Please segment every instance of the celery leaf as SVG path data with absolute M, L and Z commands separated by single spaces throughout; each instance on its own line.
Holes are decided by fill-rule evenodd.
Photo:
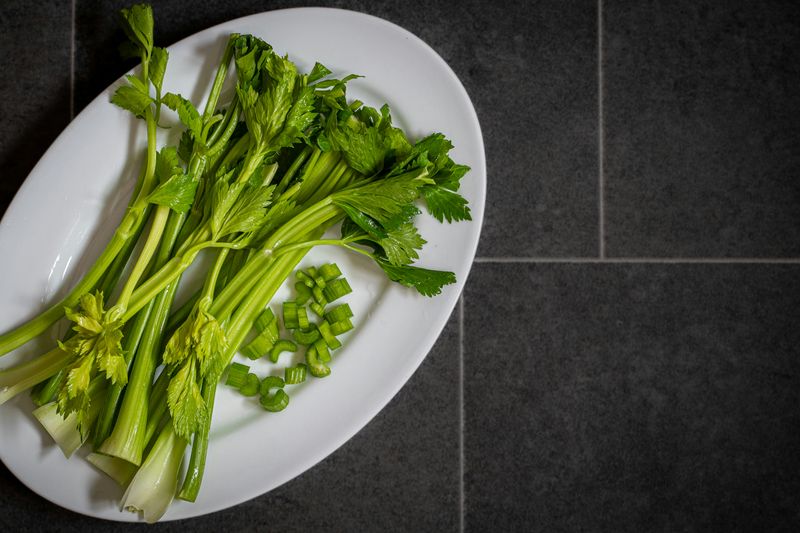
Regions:
M 380 259 L 376 259 L 377 264 L 381 267 L 390 279 L 405 286 L 415 288 L 420 294 L 430 297 L 440 294 L 443 286 L 456 282 L 455 274 L 451 272 L 434 270 L 407 265 L 400 266 L 392 264 L 385 260 Z
M 362 186 L 343 190 L 331 195 L 333 203 L 343 208 L 348 207 L 366 214 L 385 227 L 396 227 L 399 221 L 405 221 L 413 208 L 408 206 L 418 197 L 420 188 L 431 183 L 424 170 L 416 170 L 400 175 L 375 181 Z
M 151 82 L 159 94 L 161 92 L 169 55 L 166 49 L 159 47 L 154 47 L 150 59 L 148 67 L 148 76 Z
M 73 323 L 74 336 L 64 342 L 59 342 L 59 348 L 73 356 L 73 361 L 66 367 L 66 379 L 58 393 L 58 412 L 65 417 L 75 412 L 80 426 L 86 418 L 89 405 L 89 385 L 92 379 L 98 372 L 102 372 L 111 383 L 122 385 L 127 384 L 127 363 L 123 354 L 121 324 L 118 320 L 110 319 L 104 309 L 104 301 L 102 291 L 91 294 L 86 294 L 81 297 L 78 308 L 65 308 L 65 314 Z
M 129 75 L 127 77 L 129 84 L 118 87 L 112 96 L 110 102 L 123 109 L 129 111 L 139 118 L 143 117 L 146 111 L 153 101 L 149 94 L 146 86 L 136 77 Z
M 395 229 L 389 231 L 387 237 L 375 241 L 382 249 L 390 263 L 397 266 L 410 264 L 419 258 L 416 250 L 420 250 L 426 242 L 418 232 L 416 227 L 412 223 L 408 222 Z
M 331 71 L 327 67 L 320 63 L 316 62 L 310 73 L 307 76 L 307 82 L 310 84 L 319 80 L 331 74 Z
M 166 345 L 163 356 L 163 361 L 171 377 L 168 387 L 168 405 L 176 433 L 187 439 L 206 422 L 208 414 L 207 407 L 202 397 L 201 388 L 204 378 L 215 384 L 224 369 L 223 355 L 228 346 L 221 326 L 207 310 L 208 300 L 200 300 L 193 310 L 190 316 L 175 332 Z
M 219 233 L 220 237 L 240 232 L 249 232 L 257 230 L 264 221 L 266 212 L 271 200 L 275 186 L 261 186 L 259 187 L 247 187 L 240 195 L 236 202 L 231 208 L 220 228 Z
M 178 94 L 172 93 L 168 93 L 163 96 L 162 100 L 165 105 L 177 113 L 182 124 L 190 131 L 195 142 L 199 142 L 204 143 L 203 132 L 203 126 L 201 116 L 195 107 L 190 101 Z
M 148 201 L 151 203 L 168 207 L 178 213 L 185 213 L 190 209 L 193 203 L 199 183 L 199 181 L 194 179 L 190 176 L 181 172 L 173 175 L 165 181 L 159 184 L 157 188 L 148 196 Z
M 187 439 L 204 425 L 208 417 L 208 410 L 202 395 L 200 386 L 197 381 L 195 360 L 187 360 L 172 377 L 167 389 L 167 402 L 176 434 Z
M 128 39 L 138 47 L 146 54 L 149 55 L 153 48 L 153 30 L 154 22 L 152 9 L 150 5 L 144 4 L 136 4 L 129 8 L 125 8 L 120 11 L 121 18 L 120 24 Z
M 440 222 L 446 221 L 451 222 L 456 221 L 471 220 L 471 215 L 467 200 L 457 193 L 443 186 L 435 185 L 422 187 L 422 196 L 424 197 L 428 211 L 433 216 Z

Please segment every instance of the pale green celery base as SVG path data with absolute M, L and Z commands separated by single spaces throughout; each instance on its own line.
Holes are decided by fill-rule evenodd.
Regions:
M 88 439 L 89 429 L 82 436 L 78 428 L 77 417 L 76 413 L 70 413 L 66 418 L 59 414 L 57 402 L 50 402 L 34 410 L 33 414 L 63 452 L 67 459 Z M 96 378 L 91 387 L 90 392 L 91 398 L 89 408 L 86 417 L 86 428 L 91 428 L 96 420 L 105 401 L 106 393 L 105 384 Z
M 137 466 L 125 460 L 109 456 L 99 453 L 90 453 L 86 458 L 88 462 L 94 466 L 99 470 L 111 478 L 121 486 L 126 487 L 132 479 L 138 470 Z
M 57 402 L 51 402 L 40 407 L 34 410 L 33 414 L 52 438 L 62 451 L 67 459 L 84 443 L 85 439 L 77 429 L 77 417 L 75 413 L 72 413 L 65 418 L 57 412 Z
M 157 522 L 164 514 L 175 497 L 182 460 L 188 442 L 174 433 L 172 424 L 168 422 L 162 430 L 155 444 L 148 454 L 144 462 L 131 481 L 121 501 L 121 509 L 133 512 L 141 512 L 145 521 L 149 523 Z

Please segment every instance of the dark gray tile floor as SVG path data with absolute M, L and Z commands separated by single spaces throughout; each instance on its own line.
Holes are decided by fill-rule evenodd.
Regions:
M 419 35 L 444 57 L 464 83 L 480 116 L 487 151 L 488 195 L 479 256 L 460 306 L 435 348 L 408 384 L 374 421 L 324 462 L 281 488 L 238 507 L 182 523 L 159 524 L 155 529 L 326 531 L 794 531 L 800 529 L 798 463 L 800 402 L 798 305 L 800 298 L 799 64 L 800 11 L 793 2 L 710 2 L 523 1 L 504 2 L 340 1 L 320 3 L 379 15 Z M 115 11 L 126 3 L 82 0 L 36 3 L 9 0 L 0 5 L 0 60 L 5 75 L 0 83 L 0 204 L 3 210 L 28 172 L 76 111 L 130 66 L 116 58 Z M 102 531 L 113 525 L 66 512 L 40 499 L 0 466 L 0 528 L 7 530 Z M 166 0 L 156 4 L 157 36 L 165 45 L 223 20 L 271 9 L 301 5 L 296 2 Z
M 478 264 L 465 295 L 465 450 L 466 526 L 468 531 L 738 531 L 777 530 L 788 524 L 799 525 L 796 504 L 800 493 L 799 460 L 793 452 L 800 443 L 800 407 L 797 308 L 800 303 L 800 265 L 555 263 L 551 264 Z M 487 330 L 499 331 L 498 322 L 503 324 L 501 335 L 486 335 Z
M 800 5 L 791 3 L 699 2 L 688 0 L 668 2 L 608 2 L 605 13 L 604 94 L 607 245 L 609 256 L 694 257 L 795 257 L 800 255 L 800 185 L 796 177 L 800 171 L 800 155 L 796 141 L 800 133 L 800 92 Z

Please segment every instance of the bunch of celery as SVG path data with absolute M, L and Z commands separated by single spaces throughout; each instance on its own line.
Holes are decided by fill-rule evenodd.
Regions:
M 439 222 L 470 219 L 468 204 L 456 191 L 468 168 L 449 159 L 450 142 L 438 133 L 411 144 L 401 130 L 393 126 L 387 105 L 377 110 L 346 99 L 346 85 L 354 76 L 331 80 L 330 71 L 318 63 L 307 75 L 255 36 L 230 36 L 202 114 L 182 96 L 162 91 L 168 52 L 153 45 L 153 18 L 150 6 L 138 5 L 121 12 L 129 50 L 141 59 L 141 70 L 116 91 L 111 101 L 146 121 L 147 154 L 134 195 L 119 227 L 92 268 L 65 298 L 34 319 L 0 337 L 0 353 L 6 353 L 39 335 L 64 316 L 74 324 L 69 334 L 50 351 L 34 359 L 0 371 L 0 404 L 32 386 L 38 417 L 68 455 L 88 441 L 94 449 L 88 459 L 126 487 L 122 507 L 143 512 L 146 521 L 158 520 L 175 496 L 194 502 L 201 485 L 217 384 L 257 318 L 308 251 L 318 245 L 336 245 L 371 258 L 390 279 L 432 297 L 455 280 L 454 274 L 412 266 L 425 242 L 414 225 L 419 200 Z M 201 252 L 212 256 L 201 288 L 182 306 L 174 302 L 181 276 Z M 163 105 L 174 111 L 185 128 L 178 146 L 157 149 L 156 132 Z M 219 102 L 232 63 L 235 87 L 231 101 Z M 188 472 L 182 482 L 178 478 L 187 447 L 191 448 Z M 328 231 L 340 224 L 339 237 Z

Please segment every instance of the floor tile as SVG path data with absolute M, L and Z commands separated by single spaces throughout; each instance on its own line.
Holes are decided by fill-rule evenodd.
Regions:
M 798 448 L 800 439 L 800 337 L 796 310 L 800 302 L 800 265 L 695 265 L 479 264 L 470 279 L 465 297 L 466 531 L 709 531 L 796 530 L 800 525 L 796 504 L 800 491 Z
M 69 2 L 51 0 L 32 4 L 20 2 L 3 2 L 0 7 L 0 50 L 5 51 L 0 58 L 0 69 L 4 74 L 0 86 L 0 155 L 0 215 L 4 212 L 19 187 L 52 142 L 70 120 L 70 66 L 71 12 Z
M 604 97 L 607 255 L 611 256 L 696 257 L 800 257 L 800 180 L 800 154 L 795 140 L 800 136 L 800 13 L 796 3 L 704 2 L 686 1 L 669 2 L 604 2 Z

